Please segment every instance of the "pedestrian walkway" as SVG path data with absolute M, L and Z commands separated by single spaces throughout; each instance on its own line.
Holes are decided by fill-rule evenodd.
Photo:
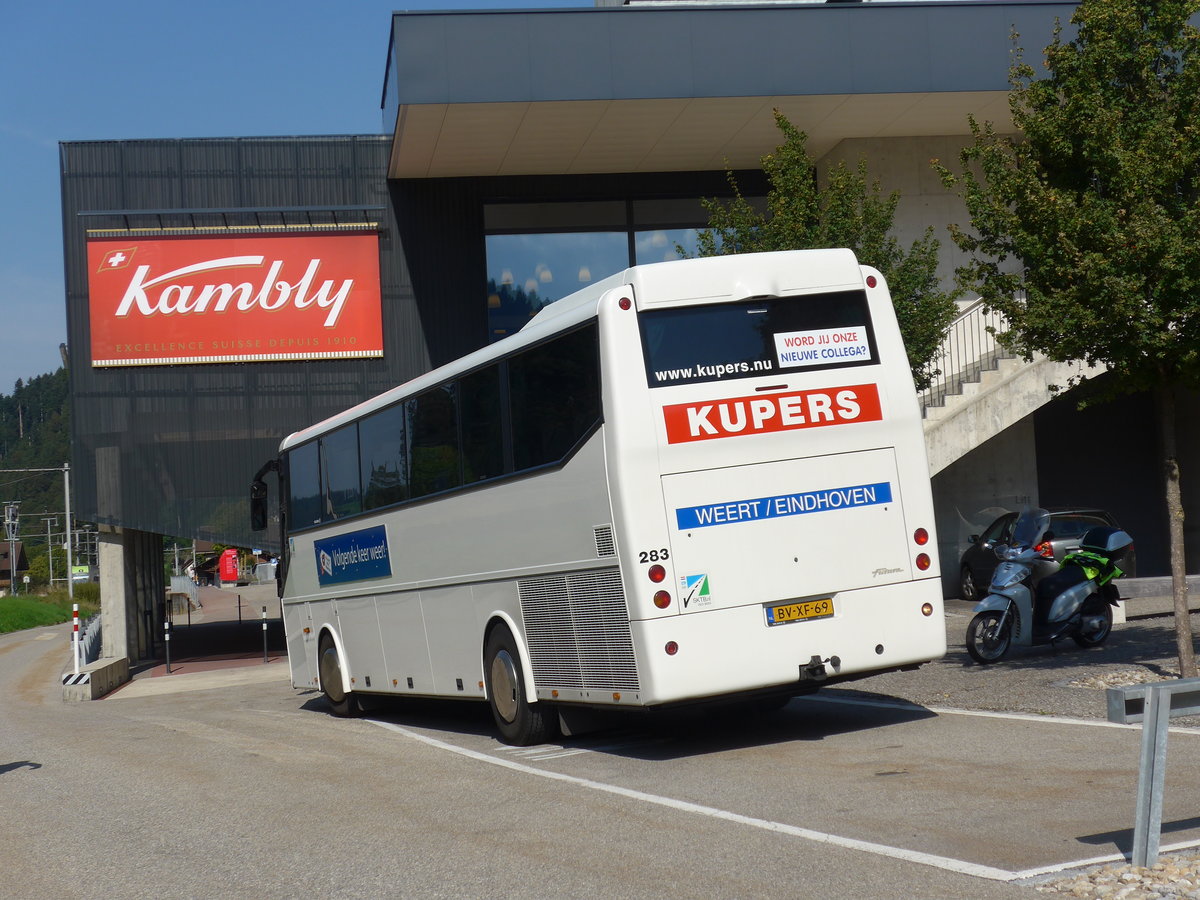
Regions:
M 286 663 L 286 651 L 276 587 L 271 584 L 218 587 L 205 586 L 198 589 L 199 608 L 172 615 L 169 670 L 167 658 L 160 658 L 149 665 L 138 667 L 133 673 L 134 680 L 189 675 L 220 670 Z M 264 610 L 266 626 L 264 642 Z

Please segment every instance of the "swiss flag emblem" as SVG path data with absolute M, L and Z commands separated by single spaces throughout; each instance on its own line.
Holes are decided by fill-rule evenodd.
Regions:
M 136 251 L 136 247 L 129 248 L 114 249 L 107 252 L 103 257 L 97 272 L 121 269 L 127 267 Z

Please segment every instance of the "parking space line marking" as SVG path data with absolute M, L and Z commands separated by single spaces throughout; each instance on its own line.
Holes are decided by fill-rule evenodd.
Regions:
M 1128 724 L 1115 723 L 1102 719 L 1086 719 L 1024 713 L 1015 713 L 957 708 L 942 708 L 909 703 L 893 703 L 827 695 L 806 695 L 797 699 L 805 701 L 852 705 L 895 710 L 922 710 L 941 715 L 954 715 L 1085 726 L 1135 730 L 1141 731 L 1142 724 Z M 1169 730 L 1173 733 L 1190 734 L 1200 734 L 1200 728 L 1185 726 L 1171 726 Z
M 840 847 L 996 881 L 1010 882 L 1017 876 L 1015 872 L 941 856 L 826 833 L 711 807 L 530 766 L 508 759 L 454 745 L 389 722 L 367 719 L 371 723 L 427 745 L 478 761 L 519 772 L 685 812 Z

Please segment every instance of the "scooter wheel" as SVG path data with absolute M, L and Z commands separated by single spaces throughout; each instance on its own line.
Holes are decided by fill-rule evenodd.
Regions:
M 1113 622 L 1113 609 L 1106 599 L 1098 595 L 1092 595 L 1083 604 L 1081 610 L 1082 623 L 1079 630 L 1071 636 L 1077 645 L 1084 648 L 1094 647 L 1103 644 L 1111 634 Z
M 1012 640 L 1012 616 L 1007 617 L 1001 627 L 1002 613 L 994 610 L 978 613 L 971 621 L 967 629 L 966 642 L 968 653 L 978 663 L 987 664 L 999 661 L 1009 652 Z

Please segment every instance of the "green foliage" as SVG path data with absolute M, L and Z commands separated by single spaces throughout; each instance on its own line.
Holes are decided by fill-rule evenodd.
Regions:
M 27 382 L 17 381 L 12 396 L 0 395 L 0 469 L 57 468 L 70 460 L 69 387 L 67 371 L 61 367 L 56 373 L 37 376 Z M 0 501 L 21 501 L 22 537 L 27 531 L 25 518 L 48 512 L 61 514 L 64 506 L 62 475 L 54 473 L 0 473 Z
M 953 240 L 973 258 L 959 273 L 961 284 L 977 287 L 988 306 L 1003 313 L 1013 326 L 1008 342 L 1027 356 L 1037 351 L 1059 361 L 1078 360 L 1105 364 L 1118 376 L 1110 380 L 1113 392 L 1129 392 L 1167 384 L 1200 385 L 1200 85 L 1200 37 L 1187 20 L 1200 9 L 1200 0 L 1083 0 L 1072 19 L 1079 29 L 1076 39 L 1064 43 L 1059 27 L 1045 53 L 1046 77 L 1040 79 L 1020 55 L 1010 74 L 1012 119 L 1024 138 L 1000 136 L 991 124 L 971 121 L 974 143 L 961 153 L 962 174 L 938 167 L 944 183 L 963 192 L 974 230 L 952 229 Z
M 69 621 L 73 615 L 72 602 L 63 588 L 44 596 L 25 595 L 0 597 L 0 634 Z M 79 603 L 81 619 L 96 613 L 99 607 L 98 585 L 78 585 L 75 594 L 75 602 Z M 84 587 L 94 588 L 89 592 L 82 591 Z
M 760 213 L 742 196 L 732 171 L 726 174 L 734 195 L 732 200 L 705 199 L 704 206 L 710 217 L 709 227 L 698 235 L 698 256 L 736 253 L 817 248 L 850 248 L 862 263 L 876 267 L 883 274 L 891 292 L 914 379 L 919 389 L 926 387 L 937 372 L 932 361 L 956 312 L 954 294 L 941 291 L 936 273 L 939 245 L 931 228 L 905 252 L 891 232 L 900 193 L 883 193 L 879 181 L 869 181 L 865 159 L 852 169 L 841 162 L 829 173 L 824 188 L 814 178 L 814 165 L 807 151 L 807 136 L 776 109 L 774 119 L 785 141 L 760 161 L 769 183 L 766 215 Z

